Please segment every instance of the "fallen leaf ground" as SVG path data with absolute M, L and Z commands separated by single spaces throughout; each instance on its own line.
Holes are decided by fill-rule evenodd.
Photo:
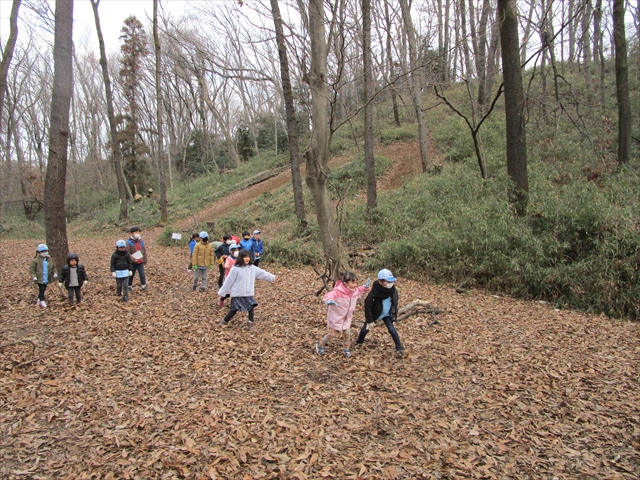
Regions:
M 35 290 L 25 274 L 34 246 L 28 241 L 1 241 L 1 344 L 30 339 L 35 345 L 21 344 L 0 351 L 0 478 L 21 478 L 609 478 L 630 479 L 640 477 L 640 403 L 638 381 L 640 349 L 639 324 L 554 309 L 544 304 L 493 297 L 477 291 L 458 296 L 453 289 L 400 280 L 401 306 L 419 298 L 447 310 L 433 327 L 429 316 L 412 316 L 397 326 L 408 351 L 402 359 L 395 356 L 391 339 L 383 327 L 376 328 L 348 360 L 337 347 L 318 358 L 312 346 L 323 335 L 325 308 L 311 293 L 316 287 L 313 271 L 264 266 L 278 275 L 277 284 L 258 283 L 256 329 L 249 333 L 244 315 L 224 329 L 215 324 L 227 310 L 214 307 L 214 292 L 192 293 L 185 251 L 157 246 L 149 232 L 148 292 L 135 289 L 128 305 L 119 302 L 107 267 L 113 239 L 72 239 L 71 248 L 78 252 L 91 277 L 82 307 L 69 308 L 55 286 L 48 291 L 49 309 L 35 309 Z M 40 359 L 30 365 L 12 370 L 12 365 Z M 355 314 L 358 326 L 363 318 L 361 309 Z
M 445 286 L 428 285 L 400 279 L 400 306 L 421 298 L 446 311 L 433 326 L 431 316 L 413 316 L 397 325 L 407 353 L 401 358 L 395 356 L 391 339 L 383 327 L 376 328 L 348 360 L 337 346 L 318 357 L 312 346 L 324 334 L 326 309 L 312 293 L 319 287 L 311 270 L 262 265 L 277 275 L 277 284 L 257 283 L 256 330 L 246 330 L 246 316 L 238 315 L 227 329 L 216 325 L 227 310 L 215 307 L 215 288 L 203 294 L 192 291 L 185 249 L 159 247 L 154 241 L 159 231 L 144 232 L 150 256 L 147 292 L 135 289 L 128 305 L 117 300 L 108 264 L 115 240 L 125 235 L 115 229 L 110 236 L 89 239 L 71 236 L 71 247 L 86 265 L 90 279 L 82 307 L 69 307 L 57 287 L 49 287 L 47 310 L 35 308 L 36 288 L 28 282 L 28 264 L 38 241 L 0 241 L 0 345 L 26 341 L 0 350 L 0 478 L 17 479 L 331 478 L 394 479 L 408 478 L 631 479 L 640 478 L 640 324 L 554 309 L 547 305 L 488 295 L 477 290 L 461 296 Z M 380 152 L 396 161 L 391 173 L 381 182 L 381 188 L 395 188 L 417 168 L 416 142 L 381 148 Z M 268 185 L 260 184 L 233 195 L 233 206 L 288 182 L 286 172 Z M 225 210 L 225 202 L 197 215 L 202 219 Z M 355 316 L 354 336 L 364 316 L 360 307 Z M 373 272 L 359 272 L 362 281 Z

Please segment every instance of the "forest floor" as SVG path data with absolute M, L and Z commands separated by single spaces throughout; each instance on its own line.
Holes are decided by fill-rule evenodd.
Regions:
M 70 248 L 78 253 L 90 276 L 82 305 L 70 308 L 56 285 L 47 289 L 48 309 L 35 307 L 36 290 L 25 274 L 36 242 L 3 239 L 0 243 L 0 479 L 212 478 L 391 478 L 559 478 L 636 479 L 640 477 L 640 324 L 556 309 L 541 302 L 523 301 L 473 290 L 461 295 L 452 288 L 399 279 L 400 307 L 420 298 L 443 310 L 434 326 L 430 315 L 415 315 L 396 324 L 407 352 L 399 358 L 384 327 L 375 328 L 348 360 L 336 344 L 320 358 L 313 347 L 325 332 L 326 307 L 312 294 L 319 286 L 310 268 L 290 269 L 268 264 L 261 265 L 278 276 L 276 283 L 257 282 L 256 329 L 246 329 L 246 315 L 239 314 L 226 329 L 216 324 L 228 310 L 215 306 L 215 277 L 206 293 L 193 292 L 185 249 L 163 247 L 154 241 L 160 230 L 144 232 L 150 259 L 147 269 L 148 291 L 141 291 L 136 277 L 130 303 L 118 301 L 108 263 L 118 233 L 90 239 L 70 237 Z M 354 316 L 354 335 L 364 319 L 360 306 Z M 358 272 L 364 279 L 373 272 Z

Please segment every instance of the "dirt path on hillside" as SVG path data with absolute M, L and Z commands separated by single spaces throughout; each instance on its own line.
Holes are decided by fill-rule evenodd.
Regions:
M 393 161 L 393 166 L 382 180 L 378 183 L 378 188 L 382 191 L 399 188 L 405 179 L 421 173 L 420 154 L 418 140 L 409 142 L 399 143 L 387 146 L 380 146 L 375 149 L 375 154 L 385 156 Z M 215 202 L 195 214 L 198 223 L 214 221 L 218 217 L 225 214 L 234 208 L 254 200 L 261 195 L 267 192 L 271 192 L 281 188 L 291 182 L 291 170 L 286 170 L 276 176 L 247 188 L 236 191 Z M 330 166 L 334 168 L 352 161 L 353 156 L 340 156 L 330 159 Z M 181 230 L 190 228 L 194 223 L 192 216 L 176 223 L 177 228 Z M 430 144 L 430 154 L 432 154 L 432 161 L 438 162 L 439 158 L 434 154 L 435 150 L 434 144 Z M 305 168 L 302 164 L 301 171 L 304 178 Z

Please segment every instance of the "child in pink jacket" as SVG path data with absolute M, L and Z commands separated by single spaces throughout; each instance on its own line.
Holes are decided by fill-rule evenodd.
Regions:
M 330 338 L 335 338 L 342 341 L 343 347 L 343 351 L 346 357 L 350 357 L 351 353 L 349 349 L 350 343 L 350 328 L 357 301 L 369 289 L 370 283 L 368 279 L 364 286 L 357 287 L 357 276 L 351 272 L 345 272 L 341 280 L 337 281 L 333 291 L 327 293 L 323 299 L 329 307 L 327 317 L 328 332 L 315 347 L 318 354 L 322 356 L 325 352 L 325 345 Z

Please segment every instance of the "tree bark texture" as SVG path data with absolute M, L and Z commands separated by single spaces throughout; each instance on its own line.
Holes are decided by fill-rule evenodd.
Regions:
M 509 202 L 519 216 L 525 215 L 528 201 L 528 185 L 527 162 L 526 140 L 524 118 L 524 96 L 520 60 L 517 8 L 516 0 L 498 0 L 498 19 L 500 23 L 500 34 L 502 54 L 505 100 L 507 172 L 511 182 L 509 194 Z
M 54 44 L 53 54 L 54 60 L 54 76 L 52 93 L 48 159 L 44 190 L 46 240 L 50 250 L 58 266 L 64 265 L 68 247 L 65 210 L 65 189 L 68 152 L 70 107 L 73 90 L 73 62 L 72 57 L 73 45 L 72 38 L 73 16 L 73 0 L 56 0 Z
M 629 95 L 628 74 L 627 46 L 624 19 L 625 15 L 625 9 L 624 0 L 614 0 L 613 5 L 613 15 L 615 58 L 616 89 L 618 108 L 618 162 L 621 164 L 627 163 L 630 158 L 631 142 L 631 130 L 632 120 Z
M 327 186 L 328 164 L 328 154 L 330 142 L 329 117 L 329 98 L 327 80 L 327 46 L 325 36 L 325 20 L 323 0 L 309 0 L 308 8 L 309 14 L 310 54 L 310 69 L 308 76 L 312 100 L 312 129 L 310 143 L 306 153 L 306 182 L 311 191 L 320 232 L 323 249 L 329 265 L 331 278 L 336 280 L 340 273 L 342 261 L 342 249 L 336 220 Z
M 409 50 L 410 72 L 411 84 L 410 88 L 412 99 L 416 114 L 418 125 L 418 132 L 422 169 L 423 172 L 427 172 L 430 165 L 427 141 L 427 133 L 426 124 L 422 107 L 422 101 L 420 85 L 420 76 L 418 73 L 418 62 L 417 57 L 416 34 L 411 17 L 409 5 L 407 0 L 400 0 L 401 7 Z
M 117 182 L 120 204 L 119 219 L 122 220 L 128 218 L 127 186 L 122 166 L 122 158 L 121 151 L 118 140 L 118 134 L 113 101 L 113 95 L 104 41 L 98 10 L 99 0 L 91 0 L 96 26 L 96 30 L 99 42 L 100 56 L 100 63 L 102 71 L 107 107 L 107 113 L 109 124 L 113 166 Z
M 161 46 L 158 31 L 158 0 L 153 0 L 153 33 L 155 52 L 155 73 L 156 107 L 157 148 L 158 168 L 159 172 L 160 194 L 160 202 L 161 222 L 166 223 L 168 220 L 166 190 L 166 182 L 165 163 L 163 135 L 164 135 L 163 124 L 164 111 L 163 106 L 161 80 Z
M 364 155 L 366 178 L 367 198 L 367 208 L 372 209 L 377 207 L 377 190 L 374 151 L 373 138 L 373 107 L 371 104 L 371 100 L 374 94 L 373 89 L 371 46 L 371 0 L 362 0 L 363 30 L 363 54 L 364 76 L 364 100 L 365 108 L 364 112 L 365 130 L 364 147 L 365 155 Z
M 293 92 L 290 77 L 290 71 L 285 39 L 278 0 L 270 0 L 276 35 L 276 40 L 280 63 L 280 69 L 287 125 L 291 171 L 295 213 L 300 222 L 306 221 L 300 164 L 299 148 L 298 127 L 295 110 Z
M 2 60 L 0 64 L 0 132 L 4 128 L 2 124 L 3 114 L 5 99 L 5 95 L 7 88 L 8 69 L 12 59 L 18 34 L 18 17 L 21 0 L 14 0 L 10 16 L 10 33 L 3 54 Z

